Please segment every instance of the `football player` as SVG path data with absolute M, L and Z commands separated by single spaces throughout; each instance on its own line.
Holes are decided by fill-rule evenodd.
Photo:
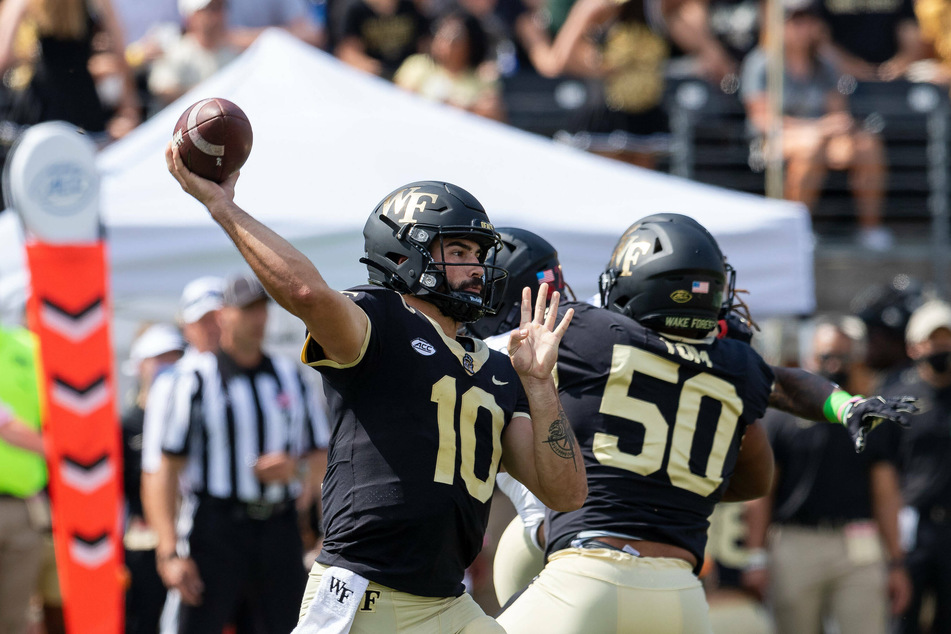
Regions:
M 789 409 L 809 418 L 847 424 L 860 449 L 867 431 L 884 418 L 904 423 L 915 407 L 906 399 L 855 399 L 824 379 L 796 370 L 774 372 L 744 340 L 715 338 L 723 305 L 732 306 L 733 278 L 713 237 L 693 219 L 676 214 L 659 214 L 635 223 L 620 240 L 601 279 L 601 299 L 607 310 L 573 302 L 575 320 L 561 343 L 557 374 L 562 400 L 574 426 L 588 470 L 589 497 L 580 511 L 548 513 L 545 527 L 548 562 L 541 574 L 498 619 L 507 631 L 606 632 L 707 632 L 710 628 L 703 591 L 696 576 L 702 562 L 709 515 L 718 500 L 747 500 L 765 493 L 772 475 L 772 457 L 764 435 L 756 422 L 768 405 Z
M 510 332 L 517 328 L 520 315 L 523 288 L 532 288 L 532 302 L 537 300 L 539 286 L 546 284 L 549 297 L 556 292 L 574 301 L 574 295 L 564 278 L 557 252 L 551 244 L 533 232 L 518 228 L 497 228 L 502 243 L 496 256 L 496 265 L 508 271 L 508 283 L 495 314 L 485 316 L 473 323 L 466 325 L 469 332 L 485 340 L 490 347 L 504 351 L 507 347 Z M 504 471 L 496 475 L 496 483 L 500 489 L 512 502 L 518 512 L 499 538 L 493 564 L 493 582 L 499 606 L 504 606 L 515 593 L 528 585 L 544 566 L 543 548 L 540 543 L 538 530 L 544 518 L 545 508 L 534 495 Z
M 297 631 L 404 632 L 502 632 L 464 591 L 463 572 L 481 548 L 497 469 L 501 463 L 548 506 L 564 511 L 579 508 L 587 493 L 584 468 L 551 375 L 560 341 L 572 317 L 571 310 L 555 325 L 559 295 L 553 295 L 548 317 L 544 297 L 532 309 L 527 288 L 517 333 L 510 339 L 508 359 L 476 339 L 456 336 L 461 325 L 491 310 L 492 297 L 505 272 L 488 263 L 499 239 L 481 204 L 470 193 L 452 184 L 429 181 L 411 183 L 392 192 L 373 211 L 363 228 L 370 284 L 339 293 L 328 286 L 312 263 L 301 252 L 234 204 L 235 174 L 219 186 L 188 171 L 176 149 L 166 150 L 167 167 L 186 192 L 199 200 L 228 234 L 274 299 L 302 320 L 309 329 L 301 360 L 322 372 L 332 415 L 332 434 L 322 495 L 326 533 L 323 549 L 312 569 Z

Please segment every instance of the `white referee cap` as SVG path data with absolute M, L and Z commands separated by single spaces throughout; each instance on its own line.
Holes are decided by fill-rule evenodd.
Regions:
M 185 347 L 185 342 L 178 329 L 168 324 L 160 323 L 149 327 L 133 342 L 130 352 L 130 358 L 133 362 L 138 363 L 146 359 L 153 358 L 172 351 L 183 351 Z
M 221 277 L 206 276 L 194 280 L 186 285 L 182 293 L 180 304 L 180 315 L 183 322 L 187 324 L 195 323 L 208 313 L 220 309 L 223 304 L 222 296 L 225 283 Z

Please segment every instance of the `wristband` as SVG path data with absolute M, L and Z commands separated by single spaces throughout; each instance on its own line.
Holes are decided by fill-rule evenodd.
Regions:
M 827 420 L 832 423 L 844 423 L 844 416 L 845 412 L 844 407 L 852 401 L 854 397 L 847 392 L 837 389 L 830 394 L 823 406 L 823 412 Z

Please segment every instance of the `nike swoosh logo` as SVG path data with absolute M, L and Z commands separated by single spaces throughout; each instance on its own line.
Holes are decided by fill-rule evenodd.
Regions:
M 503 386 L 508 384 L 509 383 L 505 381 L 501 381 L 498 379 L 493 375 L 492 378 L 492 382 L 496 385 Z

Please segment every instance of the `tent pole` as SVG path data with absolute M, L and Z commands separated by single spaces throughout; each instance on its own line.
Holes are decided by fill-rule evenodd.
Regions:
M 765 19 L 767 24 L 767 89 L 769 114 L 766 147 L 766 172 L 765 193 L 767 197 L 783 199 L 783 181 L 782 122 L 784 55 L 784 17 L 782 0 L 768 0 Z

